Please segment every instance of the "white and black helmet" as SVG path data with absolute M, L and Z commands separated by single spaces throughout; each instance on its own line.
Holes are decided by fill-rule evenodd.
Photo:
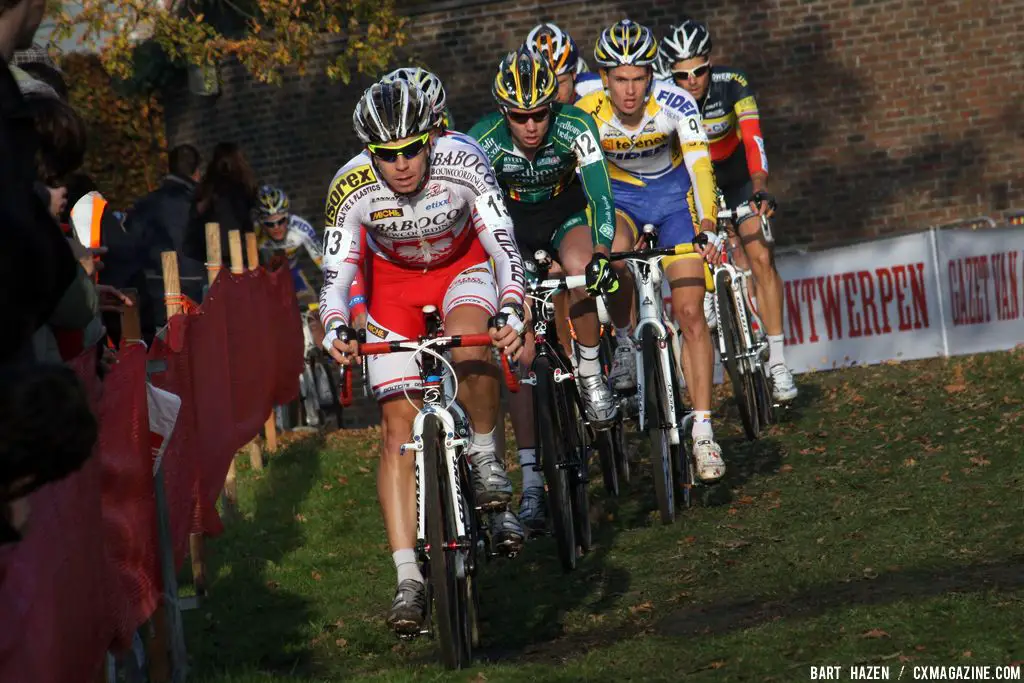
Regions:
M 709 56 L 712 49 L 712 42 L 709 30 L 705 24 L 687 18 L 678 26 L 672 28 L 669 33 L 661 42 L 659 49 L 659 55 L 665 68 L 670 69 L 672 65 L 680 61 L 700 56 Z
M 355 132 L 364 144 L 377 144 L 391 142 L 425 133 L 434 126 L 435 117 L 432 104 L 427 95 L 415 84 L 402 79 L 375 83 L 365 90 L 354 110 L 353 121 Z
M 553 23 L 543 23 L 534 27 L 529 33 L 524 43 L 535 55 L 546 57 L 556 75 L 578 73 L 580 57 L 576 43 L 569 34 Z
M 425 69 L 418 67 L 402 67 L 391 72 L 382 78 L 380 82 L 385 82 L 397 80 L 403 80 L 414 83 L 424 92 L 431 103 L 435 119 L 435 125 L 441 124 L 447 106 L 445 89 L 441 80 L 437 75 Z
M 596 41 L 594 53 L 595 61 L 602 67 L 608 69 L 620 66 L 649 66 L 654 64 L 657 56 L 657 41 L 653 33 L 649 28 L 628 19 L 624 19 L 603 30 Z

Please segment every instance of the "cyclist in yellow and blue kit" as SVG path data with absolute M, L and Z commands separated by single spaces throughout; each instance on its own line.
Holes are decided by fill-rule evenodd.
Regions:
M 713 351 L 703 305 L 705 291 L 704 260 L 715 261 L 719 256 L 715 232 L 717 209 L 715 185 L 707 139 L 696 103 L 691 95 L 672 84 L 654 81 L 653 66 L 657 58 L 657 42 L 649 28 L 625 19 L 604 30 L 597 40 L 594 53 L 605 88 L 581 99 L 576 105 L 595 118 L 607 160 L 618 220 L 633 228 L 649 223 L 658 227 L 659 247 L 691 242 L 697 232 L 706 232 L 711 240 L 699 253 L 663 259 L 663 266 L 672 291 L 672 308 L 683 334 L 683 371 L 696 415 L 692 434 L 698 478 L 713 482 L 724 475 L 725 466 L 711 426 L 711 395 L 713 375 Z

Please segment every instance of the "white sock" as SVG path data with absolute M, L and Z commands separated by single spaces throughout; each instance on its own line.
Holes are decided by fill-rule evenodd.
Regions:
M 579 360 L 578 365 L 578 370 L 581 377 L 591 377 L 601 374 L 601 366 L 599 360 L 599 346 L 590 347 L 577 344 Z
M 784 335 L 768 335 L 767 338 L 769 345 L 769 367 L 781 364 L 785 365 L 784 350 Z
M 424 583 L 423 577 L 418 566 L 414 548 L 396 550 L 392 555 L 397 571 L 399 583 L 409 579 Z
M 544 483 L 542 473 L 534 468 L 536 461 L 536 448 L 523 448 L 518 450 L 518 457 L 522 472 L 523 486 L 523 490 L 533 487 L 543 487 Z
M 615 328 L 617 344 L 622 347 L 626 345 L 632 346 L 632 340 L 630 334 L 630 327 L 621 328 L 617 327 Z
M 483 433 L 474 432 L 471 439 L 471 444 L 470 451 L 475 453 L 478 452 L 493 452 L 495 449 L 495 428 L 489 432 Z
M 708 440 L 713 440 L 713 432 L 711 424 L 711 411 L 694 411 L 694 420 L 691 433 L 693 441 Z

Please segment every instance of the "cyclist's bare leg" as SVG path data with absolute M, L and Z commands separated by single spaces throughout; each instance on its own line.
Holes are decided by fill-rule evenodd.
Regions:
M 389 544 L 392 552 L 415 547 L 417 514 L 416 502 L 415 463 L 412 454 L 401 455 L 401 446 L 411 440 L 413 423 L 419 408 L 411 405 L 402 393 L 385 399 L 381 403 L 381 422 L 382 436 L 381 457 L 377 480 L 378 494 Z
M 758 216 L 751 216 L 740 224 L 738 231 L 743 251 L 748 259 L 756 282 L 755 287 L 757 299 L 758 312 L 762 320 L 767 335 L 781 335 L 783 331 L 782 300 L 783 290 L 781 278 L 776 270 L 771 248 L 765 239 Z
M 459 382 L 458 397 L 468 414 L 475 433 L 487 433 L 494 430 L 498 411 L 500 374 L 491 361 L 492 347 L 452 348 L 453 363 Z M 464 335 L 486 333 L 490 314 L 482 308 L 472 305 L 460 305 L 451 310 L 445 318 L 445 335 Z
M 592 257 L 594 250 L 590 226 L 580 225 L 566 233 L 559 246 L 559 260 L 567 276 L 583 275 Z M 570 303 L 569 314 L 572 320 L 577 342 L 588 347 L 596 347 L 599 342 L 599 323 L 596 302 L 581 288 L 569 292 Z
M 710 333 L 704 313 L 703 304 L 705 292 L 704 261 L 698 258 L 686 257 L 671 263 L 665 270 L 670 284 L 672 296 L 672 310 L 683 336 L 682 355 L 683 373 L 694 411 L 710 411 L 712 403 L 713 365 L 713 351 Z
M 629 327 L 635 323 L 635 295 L 633 278 L 626 261 L 621 260 L 612 262 L 612 267 L 615 271 L 620 282 L 619 290 L 614 294 L 607 297 L 609 311 L 613 324 L 619 328 Z M 621 214 L 616 214 L 616 231 L 611 250 L 614 252 L 631 251 L 635 243 L 633 231 Z

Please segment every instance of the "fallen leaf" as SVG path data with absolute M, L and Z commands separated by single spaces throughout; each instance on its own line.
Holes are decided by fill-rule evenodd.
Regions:
M 335 643 L 338 647 L 342 648 L 346 647 L 347 643 L 347 640 L 343 638 L 338 638 L 340 639 L 336 639 Z
M 945 386 L 944 388 L 947 393 L 952 394 L 959 393 L 965 391 L 967 388 L 965 384 L 959 383 L 961 384 L 950 384 Z
M 903 463 L 905 467 L 912 467 L 916 466 L 917 462 L 914 458 L 910 457 L 912 458 L 907 458 Z
M 751 545 L 751 542 L 743 540 L 732 540 L 730 541 L 720 542 L 716 544 L 722 547 L 733 550 L 739 549 Z
M 971 463 L 977 466 L 986 466 L 992 463 L 983 456 L 976 456 L 969 459 Z
M 727 514 L 731 515 L 735 515 L 738 514 L 738 509 L 733 507 L 731 507 L 727 510 Z
M 474 678 L 470 679 L 469 683 L 485 683 L 488 679 L 482 672 L 478 672 Z
M 305 523 L 308 519 L 302 514 L 300 513 L 295 515 L 295 520 L 301 523 Z
M 689 544 L 693 544 L 695 542 L 696 538 L 696 537 L 691 535 L 684 538 L 685 542 Z
M 792 471 L 793 467 L 788 464 L 784 464 L 779 468 L 779 472 L 783 473 L 787 473 Z
M 312 578 L 316 581 L 320 581 L 322 579 L 322 575 L 318 572 L 314 570 L 311 573 Z
M 274 590 L 278 588 L 280 584 L 277 581 L 269 580 L 265 584 L 269 589 Z
M 945 472 L 941 475 L 940 480 L 944 483 L 950 483 L 953 481 L 952 480 L 949 476 L 949 471 Z
M 644 602 L 630 607 L 630 613 L 635 614 L 649 612 L 653 609 L 653 603 L 649 601 Z
M 877 572 L 871 567 L 865 567 L 863 571 L 863 575 L 867 578 L 872 579 L 878 576 Z
M 329 491 L 333 489 L 332 485 L 328 483 L 324 483 L 322 487 L 323 490 Z
M 337 480 L 340 485 L 346 485 L 348 482 L 347 477 L 341 476 L 343 477 L 338 477 Z
M 872 629 L 860 635 L 865 638 L 888 638 L 891 636 L 883 630 L 879 629 Z
M 967 650 L 963 652 L 963 657 L 967 658 L 971 658 L 973 655 L 972 651 L 968 650 Z
M 737 500 L 737 503 L 745 505 L 753 504 L 754 500 L 753 496 L 743 496 Z
M 366 474 L 370 472 L 370 469 L 366 467 L 362 466 L 361 465 L 358 469 L 360 473 Z

